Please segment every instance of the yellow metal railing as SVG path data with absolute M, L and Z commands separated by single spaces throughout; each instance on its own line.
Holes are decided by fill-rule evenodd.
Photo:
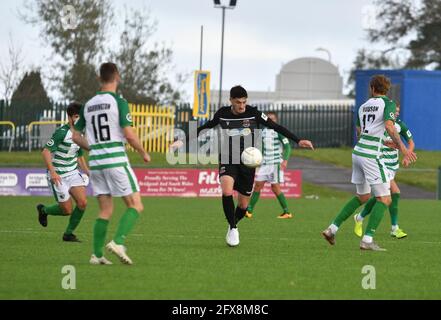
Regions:
M 166 153 L 170 144 L 173 140 L 175 121 L 175 108 L 167 106 L 140 105 L 130 104 L 130 108 L 134 127 L 138 136 L 146 151 L 153 152 Z M 130 146 L 129 150 L 134 150 Z
M 12 150 L 13 143 L 15 136 L 15 131 L 16 127 L 14 123 L 10 121 L 0 121 L 0 125 L 3 125 L 8 126 L 12 128 L 11 136 L 5 137 L 0 137 L 0 139 L 5 139 L 9 138 L 10 139 L 9 152 L 13 151 Z

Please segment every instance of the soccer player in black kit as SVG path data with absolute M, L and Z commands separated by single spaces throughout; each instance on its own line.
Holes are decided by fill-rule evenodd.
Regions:
M 248 147 L 254 146 L 254 141 L 261 141 L 261 138 L 255 139 L 255 135 L 258 135 L 260 126 L 265 126 L 272 129 L 297 143 L 299 147 L 313 149 L 313 144 L 308 140 L 304 140 L 299 138 L 287 129 L 274 122 L 256 108 L 247 105 L 248 93 L 242 86 L 236 86 L 231 89 L 230 94 L 230 101 L 232 105 L 228 107 L 223 107 L 216 112 L 213 118 L 202 126 L 197 129 L 197 136 L 204 130 L 213 128 L 219 125 L 221 128 L 220 141 L 219 174 L 222 191 L 222 200 L 224 212 L 229 225 L 226 241 L 231 248 L 239 245 L 239 232 L 237 226 L 238 222 L 244 218 L 253 189 L 255 174 L 255 170 L 244 165 L 241 161 L 241 155 L 244 149 Z M 183 141 L 177 141 L 171 145 L 172 150 L 183 146 Z M 233 196 L 234 189 L 238 192 L 238 203 L 236 208 L 235 206 Z

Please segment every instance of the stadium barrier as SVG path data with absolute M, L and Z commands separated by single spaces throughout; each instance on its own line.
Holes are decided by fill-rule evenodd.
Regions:
M 133 124 L 137 134 L 140 139 L 142 144 L 146 151 L 151 152 L 166 153 L 171 142 L 173 142 L 175 123 L 175 115 L 176 111 L 174 107 L 165 106 L 141 105 L 129 104 L 133 120 Z M 135 150 L 129 146 L 129 151 Z
M 220 197 L 222 193 L 219 180 L 219 175 L 218 170 L 212 169 L 180 169 L 172 168 L 156 169 L 134 168 L 134 172 L 139 182 L 140 190 L 140 194 L 144 197 Z M 0 196 L 51 196 L 53 192 L 48 182 L 46 169 L 30 168 L 0 168 Z M 281 186 L 282 190 L 287 198 L 300 198 L 302 194 L 302 174 L 300 170 L 288 170 L 285 174 L 285 181 Z M 261 197 L 266 198 L 274 198 L 274 195 L 269 184 L 262 190 Z M 90 197 L 94 194 L 90 184 L 87 188 L 87 192 Z
M 277 111 L 280 123 L 300 136 L 309 138 L 318 147 L 336 147 L 353 145 L 353 113 L 354 105 L 352 100 L 325 100 L 321 101 L 288 101 L 273 103 L 251 104 L 256 106 L 263 111 Z M 140 125 L 138 130 L 145 145 L 150 152 L 162 152 L 167 149 L 169 140 L 164 132 L 170 127 L 180 129 L 187 133 L 190 120 L 195 120 L 192 114 L 193 110 L 191 104 L 183 103 L 172 107 L 163 107 L 131 104 L 132 112 L 136 113 L 134 117 L 135 126 Z M 11 121 L 17 126 L 14 133 L 13 150 L 18 151 L 29 151 L 29 142 L 27 126 L 30 122 L 50 120 L 57 121 L 66 121 L 66 102 L 47 105 L 34 105 L 25 101 L 10 103 L 6 101 L 0 101 L 0 121 Z M 212 103 L 210 112 L 211 116 L 218 110 L 218 106 Z M 0 150 L 8 150 L 10 146 L 0 141 Z M 150 123 L 155 127 L 152 129 L 146 129 L 146 123 Z M 39 147 L 34 138 L 31 149 Z M 206 119 L 198 119 L 198 125 L 206 123 Z M 0 125 L 0 137 L 5 133 Z M 169 135 L 174 133 L 169 131 Z
M 5 136 L 4 132 L 0 137 L 0 140 L 10 140 L 9 147 L 8 151 L 11 152 L 12 150 L 15 134 L 16 127 L 14 123 L 10 121 L 0 121 L 0 126 L 9 126 L 11 129 L 10 135 L 8 131 L 7 131 Z

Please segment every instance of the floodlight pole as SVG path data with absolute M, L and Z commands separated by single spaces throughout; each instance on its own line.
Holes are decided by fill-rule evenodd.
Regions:
M 201 26 L 201 36 L 200 53 L 200 63 L 199 70 L 202 71 L 203 55 L 203 46 L 204 30 L 204 26 Z
M 223 72 L 223 59 L 224 43 L 224 39 L 225 19 L 225 14 L 226 8 L 224 5 L 222 8 L 222 23 L 221 50 L 220 72 L 220 80 L 219 99 L 219 108 L 223 107 L 222 106 L 222 92 Z
M 222 105 L 222 93 L 223 71 L 223 58 L 224 44 L 225 22 L 225 13 L 226 9 L 233 9 L 235 8 L 237 4 L 237 0 L 231 0 L 229 1 L 229 5 L 221 5 L 221 1 L 219 0 L 214 0 L 215 8 L 221 8 L 222 10 L 222 26 L 221 47 L 221 54 L 220 71 L 220 75 L 219 96 L 219 109 Z

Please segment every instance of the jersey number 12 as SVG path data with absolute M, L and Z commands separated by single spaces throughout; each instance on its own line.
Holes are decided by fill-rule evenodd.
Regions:
M 376 117 L 375 114 L 373 114 L 365 115 L 367 114 L 363 115 L 363 132 L 367 133 L 369 132 L 365 132 L 366 130 L 366 126 L 367 122 L 368 122 L 372 124 L 375 120 Z

